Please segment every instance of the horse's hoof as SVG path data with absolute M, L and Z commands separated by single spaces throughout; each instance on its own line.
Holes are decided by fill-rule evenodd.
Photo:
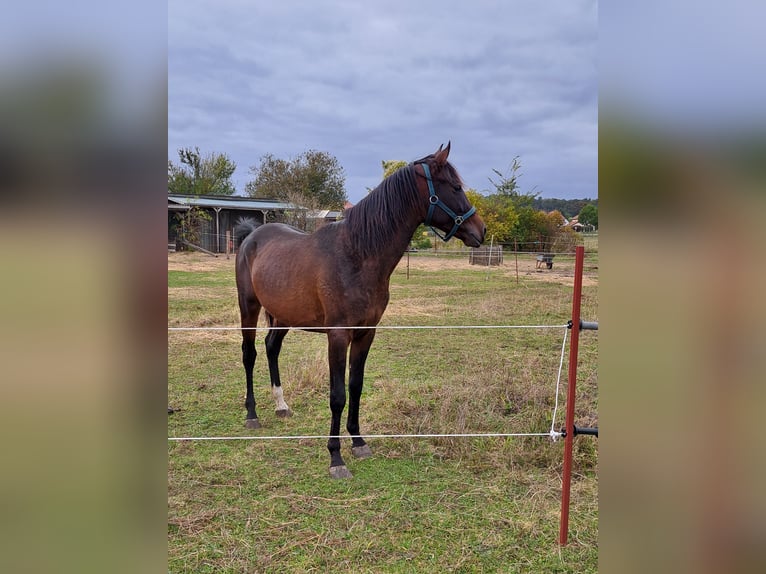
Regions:
M 352 447 L 352 454 L 357 458 L 364 459 L 372 456 L 372 452 L 370 446 L 366 444 L 365 445 L 354 447 Z
M 249 429 L 256 429 L 261 428 L 261 425 L 258 418 L 254 418 L 256 419 L 246 419 L 245 423 L 245 427 Z
M 330 467 L 329 471 L 331 479 L 341 479 L 352 478 L 353 476 L 352 474 L 344 464 L 339 466 Z
M 281 410 L 276 410 L 275 413 L 278 418 L 286 418 L 291 417 L 293 416 L 293 412 L 289 409 L 283 409 Z

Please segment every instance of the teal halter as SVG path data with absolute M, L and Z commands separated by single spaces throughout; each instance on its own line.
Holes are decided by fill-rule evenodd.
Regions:
M 476 208 L 473 206 L 467 212 L 462 215 L 458 215 L 445 204 L 436 194 L 428 165 L 425 163 L 421 163 L 426 177 L 429 190 L 429 206 L 425 224 L 431 228 L 433 232 L 445 242 L 452 238 L 458 230 L 460 226 L 476 212 Z M 432 218 L 434 210 L 438 205 L 447 215 L 453 219 L 454 224 L 450 232 L 445 235 L 441 235 L 438 230 L 431 225 Z

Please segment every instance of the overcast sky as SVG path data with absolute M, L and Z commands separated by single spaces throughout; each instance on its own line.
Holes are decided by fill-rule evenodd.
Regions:
M 490 189 L 494 168 L 506 174 L 515 155 L 521 159 L 521 191 L 538 190 L 544 198 L 597 198 L 597 2 L 589 0 L 523 1 L 362 1 L 170 0 L 168 6 L 168 158 L 178 163 L 177 148 L 198 146 L 203 153 L 224 152 L 238 164 L 234 179 L 239 194 L 251 177 L 249 170 L 266 153 L 287 159 L 313 148 L 335 155 L 345 170 L 347 195 L 354 204 L 381 181 L 383 159 L 416 160 L 452 140 L 451 160 L 469 187 L 482 191 Z

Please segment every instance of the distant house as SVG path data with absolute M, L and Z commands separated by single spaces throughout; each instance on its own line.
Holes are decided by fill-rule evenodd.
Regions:
M 317 229 L 329 223 L 341 220 L 343 216 L 343 211 L 321 210 L 317 211 L 309 211 L 307 214 L 307 218 L 313 221 L 312 229 Z
M 342 211 L 332 210 L 325 210 L 309 211 L 306 218 L 312 221 L 312 225 L 309 228 L 315 230 L 329 223 L 340 221 L 344 216 L 344 212 L 352 208 L 353 204 L 346 200 Z
M 578 217 L 574 217 L 568 224 L 574 231 L 579 232 L 587 232 L 594 231 L 596 227 L 591 224 L 583 224 L 578 221 Z
M 241 217 L 248 217 L 262 223 L 266 221 L 270 213 L 274 215 L 290 211 L 304 209 L 282 201 L 271 199 L 261 199 L 236 196 L 216 196 L 194 195 L 168 194 L 168 245 L 175 245 L 179 235 L 179 220 L 177 215 L 188 211 L 194 207 L 202 209 L 210 215 L 210 219 L 202 222 L 202 227 L 199 232 L 199 246 L 214 253 L 226 253 L 226 237 L 230 237 L 234 226 Z

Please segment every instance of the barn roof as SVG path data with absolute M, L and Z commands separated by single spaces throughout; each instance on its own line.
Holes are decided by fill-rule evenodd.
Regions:
M 307 213 L 308 218 L 318 219 L 339 220 L 342 216 L 342 211 L 324 210 L 314 210 Z
M 174 210 L 186 210 L 192 207 L 224 208 L 242 210 L 272 211 L 273 210 L 293 210 L 301 208 L 292 204 L 273 199 L 257 198 L 250 198 L 239 196 L 216 196 L 194 195 L 168 194 L 168 208 Z

